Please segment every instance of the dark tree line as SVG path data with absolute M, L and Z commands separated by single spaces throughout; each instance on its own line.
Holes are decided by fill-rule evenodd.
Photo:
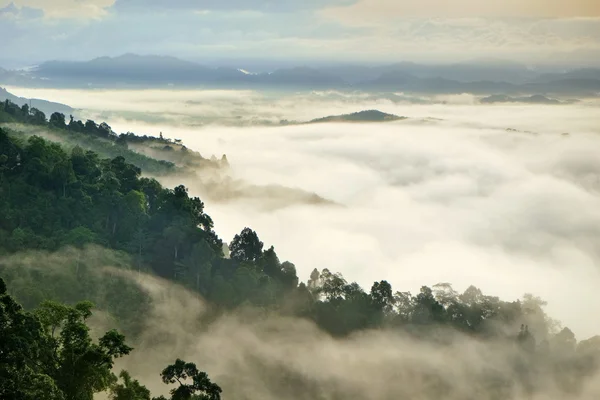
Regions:
M 0 122 L 13 122 L 25 124 L 34 127 L 46 128 L 53 133 L 59 134 L 70 147 L 79 146 L 87 150 L 92 150 L 107 158 L 123 157 L 126 161 L 144 169 L 146 173 L 161 174 L 179 172 L 174 163 L 163 159 L 155 159 L 129 149 L 129 143 L 158 142 L 168 146 L 174 142 L 167 139 L 157 138 L 149 136 L 136 136 L 130 133 L 117 135 L 107 123 L 96 124 L 92 119 L 85 122 L 73 119 L 70 115 L 70 121 L 66 124 L 64 115 L 60 113 L 53 113 L 47 121 L 45 113 L 34 108 L 30 109 L 28 105 L 20 107 L 8 100 L 0 103 Z M 187 152 L 181 156 L 186 156 Z
M 62 113 L 56 112 L 52 113 L 49 118 L 41 111 L 33 107 L 31 109 L 27 103 L 21 107 L 7 99 L 2 103 L 0 103 L 0 122 L 18 122 L 30 124 L 47 126 L 52 128 L 85 134 L 97 137 L 114 142 L 116 144 L 127 147 L 128 143 L 135 143 L 154 142 L 163 144 L 167 146 L 175 144 L 181 145 L 181 140 L 175 139 L 163 138 L 162 132 L 159 137 L 144 135 L 137 135 L 131 132 L 120 134 L 115 133 L 112 129 L 106 122 L 98 123 L 89 119 L 85 121 L 75 119 L 73 115 L 68 115 L 68 122 L 66 116 Z

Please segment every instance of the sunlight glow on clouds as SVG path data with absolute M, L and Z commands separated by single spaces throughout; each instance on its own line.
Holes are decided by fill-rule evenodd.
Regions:
M 560 18 L 583 17 L 600 17 L 600 3 L 596 0 L 513 0 L 493 1 L 471 0 L 425 0 L 415 1 L 403 0 L 399 1 L 379 0 L 359 0 L 358 2 L 349 6 L 344 6 L 329 8 L 323 13 L 344 22 L 361 25 L 366 24 L 370 25 L 405 17 L 422 17 L 429 18 L 433 17 L 450 18 L 479 17 L 510 18 Z
M 483 2 L 479 0 L 425 0 L 417 2 L 378 0 L 341 0 L 304 2 L 253 0 L 248 2 L 239 0 L 224 1 L 100 0 L 14 0 L 0 0 L 0 35 L 7 39 L 0 43 L 0 56 L 36 62 L 56 58 L 57 53 L 67 59 L 88 59 L 104 55 L 114 56 L 129 52 L 170 55 L 197 61 L 209 59 L 253 57 L 307 60 L 390 62 L 405 60 L 421 62 L 452 62 L 481 57 L 499 57 L 527 63 L 548 63 L 557 61 L 578 65 L 589 64 L 600 58 L 600 2 L 593 0 L 575 0 L 568 3 L 561 0 L 509 0 L 501 2 Z M 45 23 L 38 21 L 43 14 Z

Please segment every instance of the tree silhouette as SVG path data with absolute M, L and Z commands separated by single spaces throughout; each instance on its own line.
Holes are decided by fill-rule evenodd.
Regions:
M 242 230 L 240 234 L 236 234 L 230 245 L 230 257 L 235 260 L 239 261 L 252 262 L 256 261 L 262 256 L 263 243 L 259 239 L 255 231 L 247 227 Z
M 161 374 L 162 379 L 165 384 L 179 384 L 179 386 L 171 390 L 171 400 L 189 400 L 196 397 L 205 400 L 220 400 L 221 396 L 222 390 L 217 384 L 211 382 L 207 374 L 198 370 L 195 364 L 186 362 L 178 358 L 174 364 L 170 365 L 163 370 Z

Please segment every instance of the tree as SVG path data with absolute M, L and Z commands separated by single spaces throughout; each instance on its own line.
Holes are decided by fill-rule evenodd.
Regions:
M 230 245 L 230 257 L 235 260 L 242 262 L 255 262 L 262 256 L 263 242 L 260 241 L 256 232 L 247 227 L 242 230 L 240 234 L 236 234 Z
M 65 119 L 65 115 L 61 113 L 55 112 L 50 116 L 49 123 L 50 125 L 57 128 L 61 129 L 65 129 L 66 127 Z
M 424 325 L 428 324 L 445 322 L 446 314 L 443 305 L 438 302 L 434 296 L 431 288 L 424 286 L 420 288 L 420 293 L 414 297 L 414 308 L 411 322 Z
M 93 394 L 109 389 L 116 379 L 112 371 L 114 359 L 128 354 L 133 349 L 126 345 L 124 336 L 114 330 L 107 332 L 95 344 L 91 339 L 86 321 L 92 314 L 93 305 L 89 302 L 82 302 L 72 307 L 53 302 L 46 301 L 36 311 L 36 315 L 41 322 L 45 333 L 42 356 L 44 372 L 54 380 L 57 386 L 64 394 L 66 400 L 92 400 Z
M 317 268 L 314 268 L 310 275 L 310 278 L 307 283 L 307 288 L 312 291 L 316 291 L 320 285 L 320 273 Z
M 63 400 L 63 395 L 54 382 L 42 369 L 38 361 L 43 348 L 43 331 L 40 322 L 31 314 L 23 311 L 22 307 L 8 294 L 4 281 L 0 277 L 0 399 L 36 400 L 38 399 Z
M 31 108 L 30 112 L 31 118 L 30 116 L 31 123 L 38 125 L 43 125 L 47 122 L 45 114 L 41 111 L 36 108 Z
M 268 250 L 264 251 L 261 257 L 257 261 L 259 268 L 263 273 L 272 278 L 278 280 L 281 276 L 281 265 L 273 246 L 271 246 Z
M 327 301 L 330 301 L 343 298 L 345 292 L 344 291 L 347 282 L 340 273 L 332 273 L 327 269 L 323 269 L 320 275 L 320 280 L 321 284 L 318 289 L 318 293 L 324 295 Z
M 123 369 L 118 376 L 123 380 L 123 384 L 119 383 L 115 383 L 111 388 L 110 398 L 113 400 L 150 400 L 150 391 L 144 386 L 140 384 L 138 380 L 133 380 L 128 372 Z
M 112 129 L 106 122 L 102 122 L 98 127 L 98 132 L 101 136 L 105 137 L 109 137 L 114 135 Z
M 92 120 L 87 120 L 84 126 L 84 128 L 87 133 L 96 134 L 97 134 L 98 128 L 97 124 Z
M 393 308 L 394 303 L 395 303 L 391 285 L 387 281 L 383 280 L 382 281 L 374 283 L 371 289 L 370 296 L 371 294 L 372 301 L 377 310 L 380 310 L 384 312 L 390 312 Z
M 55 164 L 51 172 L 51 176 L 55 183 L 62 193 L 63 197 L 66 197 L 66 189 L 69 184 L 74 183 L 76 179 L 71 160 L 65 157 L 63 158 Z
M 297 288 L 299 281 L 297 274 L 296 268 L 294 264 L 288 261 L 286 261 L 281 264 L 281 271 L 280 280 L 283 285 L 287 288 Z
M 211 263 L 216 256 L 210 245 L 204 240 L 202 240 L 193 246 L 190 254 L 184 259 L 183 264 L 188 274 L 188 282 L 191 283 L 195 290 L 204 295 L 208 294 L 208 288 L 210 279 Z
M 170 391 L 171 396 L 171 400 L 190 400 L 197 396 L 204 400 L 220 400 L 221 396 L 222 390 L 219 386 L 211 381 L 206 373 L 198 370 L 195 364 L 186 362 L 178 358 L 174 364 L 170 365 L 163 370 L 161 374 L 162 379 L 165 384 L 178 384 L 180 385 Z

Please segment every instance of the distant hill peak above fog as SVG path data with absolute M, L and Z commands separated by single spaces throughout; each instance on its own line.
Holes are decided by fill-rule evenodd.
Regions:
M 406 119 L 406 117 L 402 117 L 392 114 L 385 113 L 381 111 L 372 109 L 374 110 L 365 110 L 349 114 L 335 115 L 311 120 L 307 123 L 341 122 L 386 122 L 395 121 L 399 120 Z

